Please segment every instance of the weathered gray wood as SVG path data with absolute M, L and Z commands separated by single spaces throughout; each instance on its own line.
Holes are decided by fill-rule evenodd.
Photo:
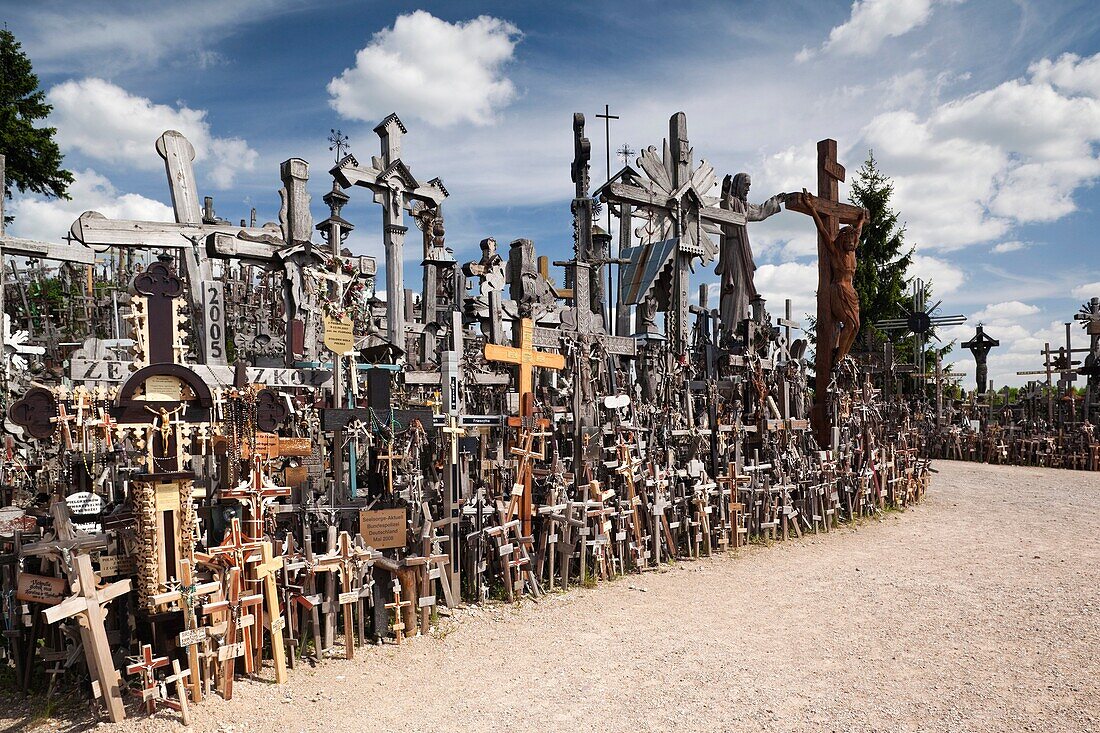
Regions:
M 7 236 L 0 236 L 0 245 L 5 255 L 23 256 L 82 264 L 94 264 L 96 252 L 88 247 L 80 245 L 52 243 Z
M 205 237 L 218 232 L 234 236 L 241 232 L 256 238 L 266 235 L 281 236 L 278 229 L 240 227 L 227 222 L 214 224 L 200 224 L 140 221 L 136 220 L 111 220 L 96 212 L 85 212 L 70 227 L 70 233 L 74 239 L 89 247 L 102 248 L 114 246 L 125 247 L 190 248 L 194 237 Z
M 195 157 L 195 151 L 191 143 L 178 131 L 168 130 L 159 137 L 156 143 L 156 151 L 164 159 L 173 206 L 177 222 L 197 224 L 202 223 L 202 216 L 192 163 Z

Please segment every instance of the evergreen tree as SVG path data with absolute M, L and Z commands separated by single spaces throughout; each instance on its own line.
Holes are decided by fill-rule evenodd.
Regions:
M 0 32 L 0 153 L 6 156 L 5 198 L 10 200 L 12 183 L 22 192 L 28 191 L 49 197 L 68 198 L 68 187 L 73 181 L 72 174 L 61 167 L 63 157 L 54 138 L 56 127 L 35 127 L 35 122 L 47 118 L 53 107 L 45 102 L 45 92 L 40 90 L 38 77 L 34 74 L 31 63 L 12 33 L 4 27 Z
M 901 313 L 900 305 L 906 299 L 907 271 L 912 263 L 913 248 L 904 249 L 905 228 L 890 205 L 894 188 L 891 179 L 878 168 L 873 152 L 869 150 L 868 157 L 852 182 L 850 196 L 851 203 L 869 210 L 869 218 L 863 228 L 859 245 L 854 283 L 860 302 L 860 339 L 866 341 L 868 336 L 883 337 L 872 325 L 879 320 L 898 317 Z

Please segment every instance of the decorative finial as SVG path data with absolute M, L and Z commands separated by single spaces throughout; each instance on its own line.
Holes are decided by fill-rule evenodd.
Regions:
M 330 135 L 326 140 L 331 143 L 328 150 L 336 152 L 335 161 L 338 163 L 344 156 L 344 152 L 349 146 L 349 138 L 338 129 L 330 129 Z

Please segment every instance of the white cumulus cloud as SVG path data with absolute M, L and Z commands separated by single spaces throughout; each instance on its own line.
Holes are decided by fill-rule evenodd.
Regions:
M 1011 241 L 1002 242 L 995 245 L 991 248 L 991 251 L 996 254 L 1003 254 L 1021 250 L 1029 247 L 1030 243 L 1017 240 L 1009 240 Z
M 182 132 L 195 147 L 197 164 L 207 173 L 206 180 L 199 180 L 200 189 L 205 183 L 221 190 L 232 186 L 237 172 L 254 170 L 259 155 L 243 139 L 235 137 L 221 138 L 212 133 L 205 110 L 195 110 L 181 104 L 177 107 L 155 103 L 149 99 L 131 94 L 119 86 L 98 78 L 66 81 L 50 89 L 46 97 L 54 107 L 49 121 L 58 128 L 58 140 L 65 149 L 78 151 L 86 156 L 115 165 L 151 170 L 163 168 L 163 162 L 156 152 L 155 143 L 160 134 L 171 128 Z
M 342 117 L 371 122 L 393 111 L 404 117 L 417 117 L 435 126 L 447 126 L 463 122 L 479 125 L 491 124 L 499 111 L 516 97 L 515 85 L 503 73 L 521 36 L 520 30 L 508 21 L 484 15 L 464 22 L 448 23 L 420 9 L 412 13 L 399 16 L 392 27 L 375 33 L 366 46 L 357 52 L 354 66 L 346 69 L 329 83 L 330 104 Z
M 1091 70 L 1099 63 L 1100 55 L 1084 59 L 1062 57 L 1055 66 L 1034 63 L 1026 78 L 1009 80 L 993 88 L 940 104 L 923 118 L 912 111 L 888 111 L 874 117 L 863 130 L 864 139 L 895 178 L 897 206 L 908 221 L 911 238 L 920 246 L 949 250 L 1000 239 L 1018 225 L 1053 221 L 1076 211 L 1075 192 L 1100 180 L 1100 161 L 1096 149 L 1100 142 L 1100 97 L 1089 96 Z M 1049 82 L 1058 77 L 1082 93 L 1067 94 Z M 993 249 L 1001 253 L 1021 248 L 1008 242 Z
M 1073 288 L 1072 293 L 1075 297 L 1083 299 L 1090 299 L 1094 297 L 1100 297 L 1100 281 L 1088 283 Z
M 845 56 L 866 56 L 876 53 L 886 39 L 903 35 L 925 24 L 931 15 L 935 1 L 931 0 L 856 0 L 852 3 L 850 16 L 846 22 L 832 29 L 821 50 Z M 804 47 L 796 56 L 796 61 L 803 62 L 814 56 L 816 51 Z
M 109 218 L 175 222 L 173 209 L 164 203 L 138 194 L 119 192 L 106 177 L 92 170 L 74 172 L 74 182 L 69 188 L 70 200 L 50 200 L 36 196 L 18 196 L 9 204 L 9 211 L 16 218 L 10 229 L 13 235 L 39 241 L 58 242 L 67 234 L 72 223 L 85 211 L 97 211 Z
M 1012 300 L 988 305 L 983 309 L 973 314 L 972 319 L 983 322 L 997 322 L 1010 321 L 1026 316 L 1035 315 L 1041 311 L 1036 305 L 1027 304 L 1017 300 Z

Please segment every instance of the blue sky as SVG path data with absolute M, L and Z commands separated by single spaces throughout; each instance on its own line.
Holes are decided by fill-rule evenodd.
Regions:
M 612 113 L 611 148 L 660 146 L 670 114 L 683 109 L 696 155 L 724 174 L 744 170 L 753 174 L 753 200 L 815 184 L 815 141 L 828 136 L 839 140 L 842 161 L 853 174 L 871 147 L 897 186 L 895 201 L 918 253 L 917 273 L 934 281 L 945 312 L 967 314 L 972 321 L 942 335 L 967 338 L 978 319 L 1003 346 L 990 355 L 990 376 L 996 385 L 1020 383 L 1014 371 L 1038 367 L 1042 342 L 1064 340 L 1064 326 L 1087 297 L 1100 296 L 1100 265 L 1090 233 L 1100 225 L 1100 157 L 1100 4 L 987 0 L 882 0 L 770 3 L 394 3 L 243 0 L 210 2 L 16 3 L 4 0 L 4 17 L 31 57 L 55 108 L 51 121 L 77 181 L 69 203 L 16 197 L 14 234 L 58 241 L 78 214 L 92 209 L 113 217 L 170 219 L 163 168 L 152 144 L 163 129 L 180 128 L 197 147 L 200 193 L 214 196 L 219 214 L 236 221 L 255 205 L 261 222 L 277 218 L 278 162 L 295 155 L 310 160 L 316 219 L 324 218 L 320 197 L 329 186 L 328 129 L 341 128 L 360 158 L 378 153 L 373 124 L 395 110 L 409 128 L 402 156 L 421 180 L 441 176 L 451 194 L 445 206 L 448 242 L 460 259 L 474 259 L 482 236 L 534 238 L 539 253 L 560 259 L 569 249 L 571 114 L 585 112 L 594 149 L 593 182 L 603 180 L 604 129 L 593 116 L 609 103 Z M 786 212 L 750 229 L 759 266 L 758 284 L 776 313 L 789 296 L 798 314 L 810 311 L 816 281 L 812 222 Z M 345 215 L 357 225 L 350 246 L 381 259 L 381 210 L 356 191 Z M 966 353 L 955 351 L 960 370 L 974 373 Z

